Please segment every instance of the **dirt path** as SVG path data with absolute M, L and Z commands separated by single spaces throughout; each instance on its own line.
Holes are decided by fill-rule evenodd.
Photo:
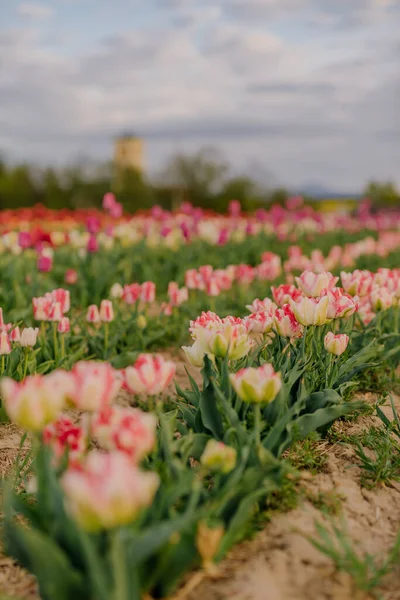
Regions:
M 214 580 L 201 572 L 194 573 L 176 596 L 176 600 L 296 600 L 366 600 L 371 597 L 356 591 L 350 576 L 336 572 L 331 560 L 314 548 L 304 535 L 315 535 L 315 520 L 323 521 L 324 517 L 312 499 L 327 495 L 339 499 L 350 537 L 365 551 L 385 556 L 393 543 L 400 526 L 400 484 L 368 491 L 360 486 L 360 470 L 356 465 L 354 450 L 349 445 L 322 443 L 323 451 L 328 457 L 321 473 L 313 477 L 309 472 L 303 471 L 300 486 L 306 491 L 305 498 L 296 509 L 285 514 L 275 513 L 271 521 L 254 539 L 238 545 L 219 567 L 219 576 Z M 13 560 L 0 554 L 0 592 L 26 600 L 38 600 L 34 579 L 16 565 Z M 4 474 L 12 468 L 18 449 L 20 431 L 12 425 L 0 425 L 0 473 Z M 400 564 L 399 569 L 387 576 L 381 597 L 387 600 L 400 600 Z M 334 426 L 338 432 L 355 433 L 380 423 L 375 417 L 361 417 L 356 422 L 338 423 Z M 179 361 L 177 376 L 180 385 L 186 385 L 186 375 L 184 365 Z M 180 353 L 162 353 L 178 361 Z

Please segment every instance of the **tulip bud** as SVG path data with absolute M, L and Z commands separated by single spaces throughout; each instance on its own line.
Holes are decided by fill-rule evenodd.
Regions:
M 54 302 L 51 307 L 49 313 L 49 321 L 54 322 L 59 322 L 63 317 L 62 307 L 60 302 Z
M 8 355 L 11 351 L 12 350 L 10 341 L 7 333 L 3 331 L 0 334 L 0 354 L 1 356 L 6 355 Z
M 137 318 L 137 325 L 139 329 L 144 330 L 147 326 L 147 321 L 144 315 L 143 314 L 139 314 Z
M 68 333 L 70 330 L 70 321 L 68 317 L 63 317 L 59 322 L 58 324 L 58 328 L 57 329 L 59 333 L 64 334 Z
M 64 278 L 65 283 L 72 285 L 76 284 L 78 280 L 78 274 L 76 270 L 72 269 L 67 269 Z
M 267 363 L 257 368 L 248 368 L 242 369 L 235 373 L 230 375 L 230 379 L 231 383 L 239 397 L 245 402 L 256 403 L 270 403 L 276 398 L 282 386 L 281 374 L 275 372 L 271 364 Z
M 226 445 L 222 442 L 218 442 L 217 440 L 211 439 L 207 443 L 200 460 L 201 464 L 205 467 L 213 471 L 227 474 L 235 468 L 236 464 L 237 453 L 234 448 Z
M 332 332 L 328 332 L 324 339 L 324 346 L 327 351 L 332 354 L 339 356 L 344 353 L 347 347 L 349 341 L 349 337 L 344 334 L 340 334 L 336 335 Z
M 13 329 L 11 330 L 9 335 L 10 341 L 14 342 L 15 343 L 19 343 L 21 338 L 21 335 L 19 326 L 17 326 Z
M 28 327 L 23 330 L 21 335 L 20 342 L 21 346 L 24 347 L 32 347 L 36 344 L 39 331 L 39 329 L 38 328 L 34 328 Z
M 122 298 L 124 291 L 124 290 L 121 284 L 117 283 L 116 283 L 111 287 L 110 294 L 111 298 L 118 299 Z
M 92 323 L 99 323 L 101 320 L 99 310 L 97 306 L 93 304 L 88 307 L 88 309 L 86 317 L 87 322 Z
M 51 256 L 46 256 L 48 255 L 41 254 L 38 259 L 37 263 L 37 267 L 40 272 L 47 272 L 51 271 L 53 263 L 53 260 Z
M 95 253 L 97 252 L 99 248 L 98 241 L 95 234 L 91 234 L 88 241 L 87 246 L 87 251 L 90 253 Z
M 222 525 L 211 528 L 205 522 L 201 522 L 198 526 L 196 541 L 196 545 L 203 562 L 203 568 L 211 574 L 216 570 L 213 560 L 218 551 L 222 539 L 224 534 L 224 528 Z
M 100 313 L 100 318 L 102 322 L 110 322 L 114 320 L 114 311 L 112 301 L 105 299 L 101 301 L 99 315 Z

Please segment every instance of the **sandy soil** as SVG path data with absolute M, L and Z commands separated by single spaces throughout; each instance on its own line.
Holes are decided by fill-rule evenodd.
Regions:
M 304 500 L 296 509 L 284 514 L 276 514 L 271 521 L 254 539 L 238 545 L 219 566 L 218 576 L 213 578 L 202 572 L 194 573 L 174 598 L 180 600 L 294 600 L 366 600 L 370 597 L 356 590 L 350 577 L 336 571 L 331 560 L 315 549 L 304 535 L 315 535 L 315 520 L 324 521 L 324 516 L 310 501 Z M 326 493 L 331 492 L 342 499 L 342 511 L 346 521 L 350 537 L 365 551 L 384 556 L 392 545 L 400 526 L 400 484 L 368 491 L 360 487 L 360 470 L 355 465 L 355 456 L 351 447 L 338 444 L 332 445 L 322 442 L 328 458 L 322 472 L 313 477 L 307 472 L 303 473 L 301 484 L 314 497 L 321 492 Z M 0 554 L 0 592 L 26 600 L 38 600 L 34 578 L 15 565 L 14 561 Z M 11 469 L 16 457 L 21 432 L 12 425 L 0 425 L 0 472 L 3 476 Z M 383 600 L 400 600 L 400 567 L 386 578 L 382 592 Z M 370 417 L 362 417 L 355 422 L 337 423 L 335 427 L 348 433 L 353 433 L 380 422 Z M 187 378 L 179 351 L 162 353 L 176 360 L 178 364 L 177 378 L 180 385 L 187 385 Z M 198 379 L 198 371 L 191 369 L 191 373 Z

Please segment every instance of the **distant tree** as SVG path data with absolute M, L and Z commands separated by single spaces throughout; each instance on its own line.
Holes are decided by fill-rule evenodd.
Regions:
M 364 191 L 364 195 L 370 199 L 375 207 L 377 208 L 385 206 L 397 206 L 400 202 L 400 194 L 396 187 L 395 183 L 389 182 L 383 182 L 371 181 L 366 187 Z
M 218 195 L 216 199 L 216 209 L 222 212 L 226 211 L 230 202 L 234 199 L 240 202 L 243 210 L 251 210 L 256 207 L 265 202 L 265 193 L 263 193 L 257 184 L 250 178 L 246 176 L 238 176 L 229 179 L 225 182 L 220 193 Z
M 132 212 L 137 210 L 150 208 L 155 202 L 155 196 L 153 188 L 147 181 L 140 172 L 134 169 L 129 168 L 117 171 L 115 174 L 113 185 L 113 189 L 118 199 L 127 211 Z
M 163 185 L 179 189 L 180 188 L 185 191 L 189 199 L 193 204 L 207 208 L 214 208 L 216 195 L 221 191 L 225 179 L 228 172 L 228 166 L 226 162 L 222 160 L 218 152 L 211 148 L 205 148 L 192 155 L 186 155 L 180 154 L 174 157 L 170 160 L 162 174 Z

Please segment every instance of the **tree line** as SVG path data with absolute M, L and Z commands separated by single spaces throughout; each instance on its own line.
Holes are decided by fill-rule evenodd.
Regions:
M 204 149 L 191 155 L 178 154 L 170 160 L 159 175 L 151 180 L 133 169 L 118 170 L 110 163 L 90 167 L 76 166 L 60 169 L 51 168 L 39 169 L 26 164 L 12 165 L 0 159 L 0 209 L 26 207 L 40 203 L 51 209 L 70 208 L 100 207 L 104 194 L 112 190 L 128 212 L 149 208 L 156 203 L 167 209 L 172 209 L 185 200 L 204 208 L 224 212 L 233 198 L 240 201 L 244 210 L 252 210 L 269 203 L 284 203 L 291 194 L 284 188 L 263 186 L 247 175 L 232 175 L 229 165 L 216 152 L 209 149 Z M 370 182 L 363 193 L 370 198 L 375 206 L 392 206 L 400 204 L 400 195 L 393 183 Z

